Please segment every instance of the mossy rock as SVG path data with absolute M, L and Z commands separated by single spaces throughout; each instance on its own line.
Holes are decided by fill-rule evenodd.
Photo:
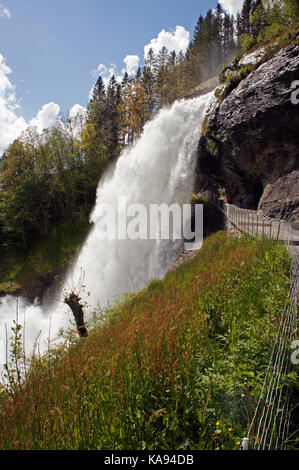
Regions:
M 209 153 L 217 157 L 221 156 L 220 155 L 220 147 L 218 143 L 214 140 L 210 138 L 207 138 L 206 147 Z

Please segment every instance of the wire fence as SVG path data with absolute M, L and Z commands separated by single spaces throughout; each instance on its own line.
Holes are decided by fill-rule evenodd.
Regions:
M 214 204 L 225 216 L 228 231 L 236 230 L 257 237 L 264 237 L 284 242 L 288 248 L 292 259 L 292 274 L 289 294 L 280 318 L 276 336 L 271 355 L 255 411 L 250 424 L 247 435 L 242 441 L 241 450 L 251 449 L 256 450 L 283 450 L 289 448 L 293 437 L 290 436 L 291 404 L 287 377 L 292 368 L 291 357 L 291 344 L 296 340 L 298 328 L 297 307 L 299 280 L 299 229 L 298 225 L 285 220 L 270 218 L 261 214 L 256 211 L 244 209 L 227 203 L 224 199 L 219 199 L 216 195 L 210 194 L 210 203 Z

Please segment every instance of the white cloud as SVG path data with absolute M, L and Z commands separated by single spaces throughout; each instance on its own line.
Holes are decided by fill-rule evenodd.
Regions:
M 17 110 L 21 107 L 16 97 L 16 92 L 15 85 L 10 81 L 9 76 L 12 71 L 6 63 L 5 59 L 0 53 L 0 156 L 6 148 L 30 126 L 34 126 L 40 134 L 43 130 L 55 125 L 63 126 L 64 125 L 60 118 L 60 106 L 53 101 L 42 106 L 35 117 L 28 122 L 22 117 L 17 114 Z M 69 111 L 69 116 L 71 127 L 75 137 L 81 129 L 86 120 L 86 108 L 76 103 Z
M 4 57 L 0 53 L 0 155 L 15 139 L 19 137 L 28 126 L 36 126 L 38 132 L 42 132 L 42 130 L 51 126 L 59 120 L 60 106 L 53 102 L 44 105 L 40 111 L 38 111 L 37 116 L 27 123 L 25 119 L 17 114 L 20 107 L 19 100 L 17 100 L 15 86 L 11 81 L 9 77 L 12 71 L 7 65 Z
M 126 66 L 124 70 L 123 68 L 122 70 L 123 75 L 126 71 L 129 75 L 136 73 L 136 72 L 138 69 L 140 61 L 140 59 L 138 55 L 126 55 L 125 59 L 124 57 L 124 62 Z
M 48 128 L 55 124 L 59 121 L 60 107 L 59 105 L 53 102 L 44 105 L 41 110 L 39 110 L 36 117 L 32 119 L 29 123 L 30 126 L 34 126 L 36 127 L 38 132 L 41 133 L 43 130 Z
M 76 104 L 70 109 L 69 114 L 69 130 L 71 131 L 75 138 L 79 137 L 86 120 L 87 109 L 79 104 Z
M 9 79 L 9 74 L 13 71 L 6 65 L 4 57 L 0 54 L 0 155 L 11 142 L 20 135 L 27 125 L 25 119 L 17 115 L 16 111 L 20 106 L 16 98 L 15 87 Z
M 87 110 L 86 109 L 86 108 L 78 104 L 76 104 L 70 109 L 69 114 L 69 118 L 71 119 L 75 119 L 79 117 L 81 118 L 85 118 Z
M 90 73 L 94 76 L 99 76 L 97 75 L 105 76 L 107 74 L 108 70 L 108 69 L 104 64 L 100 64 Z
M 176 51 L 176 53 L 182 52 L 186 52 L 188 46 L 190 41 L 190 33 L 182 26 L 177 25 L 174 31 L 170 32 L 163 29 L 158 35 L 157 38 L 153 38 L 144 48 L 144 57 L 146 57 L 151 47 L 156 55 L 163 47 L 167 48 L 169 52 Z
M 96 77 L 101 76 L 105 85 L 106 87 L 111 77 L 114 75 L 117 81 L 120 83 L 122 79 L 122 76 L 117 72 L 117 68 L 116 64 L 113 63 L 112 62 L 108 68 L 105 64 L 99 64 L 96 69 L 94 69 L 91 73 L 92 75 Z M 89 96 L 91 99 L 93 91 L 94 87 L 90 90 Z
M 7 7 L 2 4 L 0 4 L 0 17 L 12 18 L 10 17 L 12 16 L 10 11 Z
M 220 3 L 224 9 L 225 10 L 230 14 L 236 16 L 237 12 L 241 10 L 243 5 L 244 0 L 219 0 Z

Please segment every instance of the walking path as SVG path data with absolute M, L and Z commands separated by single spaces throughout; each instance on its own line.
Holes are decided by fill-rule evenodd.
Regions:
M 292 223 L 288 221 L 266 217 L 256 211 L 244 209 L 231 205 L 211 194 L 210 201 L 215 206 L 225 215 L 228 232 L 238 231 L 257 237 L 264 237 L 284 242 L 288 247 L 292 260 L 292 278 L 288 297 L 280 319 L 276 337 L 271 353 L 270 359 L 257 405 L 249 427 L 247 435 L 242 441 L 241 450 L 256 449 L 261 450 L 288 449 L 291 442 L 290 430 L 291 414 L 289 389 L 283 379 L 292 369 L 292 346 L 296 348 L 298 335 L 298 320 L 297 313 L 299 278 L 299 223 Z

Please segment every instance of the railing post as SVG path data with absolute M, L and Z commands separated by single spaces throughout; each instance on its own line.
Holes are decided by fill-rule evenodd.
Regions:
M 276 239 L 278 242 L 280 233 L 281 220 L 280 220 L 278 224 L 277 237 Z
M 247 233 L 250 234 L 250 230 L 249 219 L 249 212 L 247 212 Z
M 272 237 L 272 219 L 270 219 L 270 233 L 269 238 L 271 241 Z

